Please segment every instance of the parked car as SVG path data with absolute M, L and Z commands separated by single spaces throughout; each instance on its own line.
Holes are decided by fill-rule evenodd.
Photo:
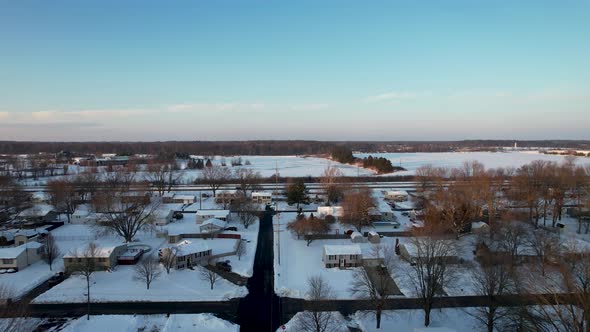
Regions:
M 231 272 L 232 268 L 230 264 L 226 261 L 224 262 L 217 262 L 215 266 L 219 269 L 223 271 L 230 272 Z
M 230 227 L 226 227 L 225 230 L 228 231 L 237 231 L 237 227 L 232 226 Z
M 409 216 L 409 212 L 405 211 L 401 213 L 403 217 L 404 216 Z
M 63 272 L 61 272 L 59 273 L 54 275 L 48 279 L 48 285 L 50 286 L 54 286 L 60 283 L 65 279 L 64 276 Z
M 183 213 L 178 211 L 177 211 L 173 213 L 173 218 L 177 220 L 182 219 L 183 219 Z

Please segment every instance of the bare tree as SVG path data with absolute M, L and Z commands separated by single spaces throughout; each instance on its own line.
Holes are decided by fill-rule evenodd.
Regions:
M 159 196 L 161 196 L 166 192 L 170 191 L 172 186 L 177 183 L 178 180 L 182 175 L 181 171 L 175 171 L 173 166 L 168 164 L 161 164 L 156 163 L 148 165 L 145 175 L 145 180 L 152 184 Z
M 558 254 L 559 246 L 559 239 L 557 235 L 548 231 L 544 229 L 536 229 L 532 234 L 532 236 L 528 237 L 528 241 L 529 246 L 533 249 L 539 259 L 541 268 L 542 276 L 545 276 L 545 272 L 546 266 L 549 258 L 554 257 Z
M 229 168 L 221 166 L 213 166 L 209 167 L 205 167 L 202 171 L 202 182 L 209 186 L 213 192 L 213 196 L 215 196 L 217 190 L 225 183 L 231 178 L 231 172 Z
M 526 229 L 523 225 L 513 222 L 511 223 L 505 223 L 500 227 L 498 237 L 497 235 L 497 240 L 494 245 L 496 250 L 507 256 L 511 266 L 515 266 L 518 262 L 519 254 L 523 247 L 528 241 L 528 234 Z
M 96 212 L 100 213 L 100 221 L 107 227 L 118 235 L 124 238 L 126 242 L 131 242 L 138 231 L 148 226 L 153 220 L 152 215 L 159 205 L 159 201 L 151 199 L 146 188 L 138 188 L 133 191 L 120 187 L 97 192 L 93 197 L 92 203 Z
M 390 277 L 386 271 L 381 271 L 380 273 L 376 273 L 372 280 L 366 269 L 360 268 L 354 271 L 352 284 L 350 290 L 353 296 L 369 300 L 372 306 L 369 312 L 374 313 L 376 322 L 376 328 L 379 329 L 381 325 L 381 320 L 384 308 L 388 298 L 393 294 L 394 289 L 391 289 Z
M 348 191 L 342 203 L 343 211 L 343 217 L 341 218 L 341 222 L 356 227 L 359 232 L 362 230 L 362 227 L 371 225 L 372 223 L 370 216 L 370 211 L 376 204 L 375 200 L 369 188 L 360 188 Z
M 161 274 L 160 265 L 157 258 L 150 256 L 142 259 L 139 263 L 135 265 L 134 269 L 135 273 L 134 279 L 145 283 L 148 290 L 149 290 L 151 284 L 154 280 L 158 279 Z
M 49 196 L 49 200 L 51 204 L 58 212 L 66 214 L 68 222 L 70 222 L 71 215 L 74 213 L 79 203 L 79 200 L 77 196 L 76 188 L 74 182 L 67 180 L 54 180 L 47 183 L 47 185 Z
M 323 190 L 325 192 L 328 203 L 335 204 L 339 202 L 344 197 L 345 189 L 344 185 L 341 183 L 343 176 L 342 172 L 337 168 L 330 166 L 328 166 L 324 171 L 320 179 Z
M 87 318 L 89 321 L 90 311 L 90 279 L 92 275 L 97 269 L 96 262 L 96 258 L 98 253 L 98 249 L 95 243 L 91 242 L 82 252 L 75 252 L 73 255 L 76 262 L 72 267 L 71 273 L 75 275 L 79 275 L 84 277 L 86 281 L 87 310 Z
M 12 332 L 33 331 L 36 327 L 36 321 L 28 317 L 28 306 L 26 302 L 22 301 L 13 301 L 16 297 L 14 291 L 5 285 L 0 285 L 0 318 L 0 330 L 7 332 Z
M 27 208 L 31 205 L 30 199 L 31 197 L 30 193 L 26 192 L 20 184 L 12 177 L 2 175 L 4 176 L 0 176 L 0 224 L 8 221 L 10 216 L 18 213 Z
M 298 239 L 302 236 L 304 236 L 308 246 L 315 240 L 318 235 L 325 234 L 329 232 L 330 226 L 328 222 L 323 219 L 315 217 L 314 218 L 313 214 L 308 217 L 301 215 L 287 225 L 287 229 L 297 235 Z
M 179 249 L 177 248 L 179 247 L 170 247 L 168 248 L 163 248 L 161 251 L 160 257 L 160 261 L 164 267 L 165 270 L 168 275 L 173 267 L 177 266 L 176 265 L 176 261 Z
M 210 286 L 210 289 L 213 290 L 214 288 L 215 283 L 221 279 L 221 276 L 219 275 L 210 268 L 211 267 L 215 265 L 215 260 L 209 260 L 208 263 L 208 267 L 203 266 L 199 267 L 200 271 L 199 272 L 200 278 L 201 280 L 209 282 Z
M 255 223 L 258 217 L 255 211 L 258 209 L 258 206 L 251 201 L 250 199 L 241 193 L 239 193 L 232 202 L 230 206 L 231 210 L 237 213 L 245 228 Z
M 43 241 L 42 254 L 43 259 L 48 263 L 51 271 L 52 269 L 52 265 L 56 258 L 60 255 L 60 251 L 56 242 L 52 234 L 48 233 L 45 237 Z
M 239 241 L 238 245 L 236 249 L 236 254 L 238 258 L 238 260 L 241 260 L 241 258 L 246 252 L 246 248 L 247 242 L 245 241 Z
M 423 233 L 418 236 L 411 238 L 410 243 L 414 246 L 415 254 L 415 260 L 412 269 L 413 273 L 411 277 L 416 293 L 422 304 L 424 313 L 424 325 L 429 327 L 431 310 L 435 298 L 444 294 L 444 285 L 449 285 L 452 278 L 453 272 L 448 265 L 448 257 L 456 256 L 456 251 L 455 244 L 448 240 L 439 237 L 436 231 L 425 229 Z
M 562 256 L 558 277 L 553 279 L 549 278 L 545 278 L 546 284 L 545 288 L 540 292 L 544 294 L 539 296 L 539 302 L 541 305 L 529 309 L 534 312 L 532 316 L 538 319 L 540 318 L 548 330 L 571 332 L 586 332 L 590 331 L 590 252 L 583 252 L 582 253 L 572 254 Z M 559 294 L 560 292 L 569 296 L 564 296 Z
M 504 330 L 503 326 L 512 320 L 512 311 L 508 308 L 499 306 L 495 298 L 500 295 L 511 294 L 515 289 L 515 283 L 510 268 L 503 264 L 494 264 L 494 262 L 484 260 L 480 268 L 472 274 L 472 279 L 473 287 L 477 294 L 482 295 L 486 298 L 486 306 L 476 307 L 472 315 L 478 322 L 478 323 L 486 328 L 488 332 L 492 332 L 495 330 Z
M 311 310 L 302 312 L 297 317 L 297 321 L 296 323 L 298 331 L 315 332 L 327 332 L 336 331 L 337 327 L 335 323 L 334 313 L 330 312 L 321 311 L 318 309 L 313 309 Z M 320 275 L 308 277 L 308 288 L 307 299 L 310 301 L 324 301 L 334 298 L 334 293 L 328 282 Z
M 240 191 L 242 192 L 243 196 L 247 197 L 249 191 L 254 190 L 259 184 L 261 180 L 260 172 L 256 172 L 251 169 L 247 168 L 239 168 L 234 171 L 234 177 L 237 181 L 239 185 Z

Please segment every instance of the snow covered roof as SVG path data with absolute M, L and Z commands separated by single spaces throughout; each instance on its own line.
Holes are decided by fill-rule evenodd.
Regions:
M 176 200 L 196 200 L 196 196 L 192 195 L 175 195 L 172 197 Z
M 218 217 L 226 218 L 230 213 L 230 211 L 228 210 L 200 210 L 196 212 L 197 217 L 198 216 L 213 216 L 213 218 L 220 218 Z
M 183 256 L 192 254 L 202 252 L 208 251 L 210 249 L 208 245 L 205 240 L 194 239 L 196 240 L 184 240 L 176 244 L 175 247 L 178 248 L 178 255 Z
M 318 214 L 323 215 L 331 215 L 335 217 L 342 217 L 343 215 L 344 209 L 340 206 L 318 206 L 317 211 Z
M 212 218 L 205 220 L 200 226 L 211 225 L 209 224 L 217 226 L 221 228 L 225 227 L 226 223 L 225 221 L 219 219 L 213 218 Z
M 390 190 L 386 192 L 387 195 L 392 196 L 408 196 L 408 195 L 407 191 L 399 190 Z
M 478 221 L 480 222 L 472 222 L 472 229 L 478 229 L 484 227 L 489 227 L 488 224 L 482 221 Z
M 352 232 L 350 236 L 351 238 L 352 239 L 360 237 L 362 238 L 363 236 L 360 232 L 356 231 Z
M 252 192 L 252 197 L 272 197 L 272 193 L 270 192 L 264 192 L 260 191 L 258 192 Z
M 327 255 L 361 255 L 361 249 L 359 245 L 324 245 L 324 253 Z
M 21 217 L 41 217 L 45 216 L 52 211 L 53 211 L 53 207 L 51 205 L 45 204 L 37 204 L 32 207 L 22 211 L 20 214 Z
M 25 250 L 30 249 L 37 249 L 43 246 L 42 245 L 42 244 L 38 242 L 32 241 L 33 242 L 28 242 L 19 246 L 15 247 L 4 248 L 0 248 L 0 259 L 15 259 L 22 254 Z
M 236 189 L 226 189 L 228 190 L 224 190 L 216 192 L 216 196 L 231 195 L 238 193 Z
M 377 200 L 378 204 L 377 208 L 379 211 L 380 212 L 391 212 L 392 210 L 391 206 L 388 203 L 381 199 L 379 199 Z
M 110 244 L 98 245 L 97 245 L 94 257 L 102 258 L 109 257 L 113 252 L 113 251 L 119 247 L 124 246 L 126 247 L 126 244 Z M 74 249 L 63 256 L 65 258 L 69 258 L 84 257 L 86 252 L 88 249 L 88 245 L 82 247 Z
M 369 231 L 369 236 L 379 236 L 379 234 L 375 231 Z
M 175 196 L 175 193 L 171 192 L 167 192 L 163 194 L 162 197 L 165 198 L 171 198 Z

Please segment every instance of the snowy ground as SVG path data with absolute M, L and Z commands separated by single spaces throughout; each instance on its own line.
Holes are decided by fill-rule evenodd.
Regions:
M 227 321 L 218 318 L 210 314 L 184 314 L 182 315 L 171 315 L 167 317 L 164 315 L 109 315 L 91 316 L 89 321 L 83 316 L 68 323 L 61 331 L 66 332 L 76 332 L 80 331 L 85 332 L 103 331 L 116 332 L 144 331 L 148 332 L 157 331 L 162 332 L 185 331 L 192 330 L 202 332 L 224 332 L 239 331 L 239 326 Z
M 63 269 L 63 262 L 54 262 L 53 271 L 50 270 L 48 264 L 41 260 L 15 273 L 10 273 L 0 274 L 0 286 L 5 287 L 13 298 L 19 298 L 34 288 L 47 280 L 57 272 Z
M 117 266 L 113 272 L 95 272 L 91 278 L 91 302 L 154 301 L 222 301 L 233 298 L 246 296 L 248 292 L 246 288 L 234 285 L 223 279 L 219 280 L 211 291 L 208 281 L 200 280 L 199 269 L 171 270 L 170 275 L 163 272 L 159 278 L 153 282 L 148 291 L 144 282 L 134 280 L 134 266 Z M 62 302 L 75 303 L 83 303 L 87 300 L 85 296 L 86 282 L 82 276 L 73 276 L 38 297 L 33 301 L 39 303 L 58 303 Z
M 421 166 L 429 164 L 439 167 L 461 167 L 464 162 L 476 160 L 482 163 L 487 168 L 512 167 L 516 168 L 536 160 L 543 160 L 554 161 L 559 163 L 565 161 L 565 156 L 541 154 L 536 151 L 513 151 L 509 152 L 458 152 L 436 153 L 385 153 L 355 154 L 355 157 L 363 158 L 371 155 L 375 157 L 383 157 L 389 159 L 394 166 L 401 166 L 408 170 L 401 172 L 396 172 L 395 175 L 413 175 L 416 169 Z M 590 164 L 590 158 L 577 158 L 578 164 Z
M 429 328 L 424 328 L 424 315 L 422 310 L 407 310 L 385 311 L 382 317 L 381 325 L 381 329 L 376 329 L 375 317 L 373 313 L 358 312 L 350 317 L 342 317 L 339 313 L 334 313 L 335 320 L 332 326 L 336 332 L 340 332 L 349 331 L 347 326 L 360 328 L 364 332 L 394 331 L 399 332 L 436 331 L 443 332 L 443 328 L 448 328 L 444 332 L 467 332 L 478 331 L 485 330 L 478 323 L 476 319 L 468 313 L 473 311 L 472 307 L 466 309 L 433 309 L 431 313 L 431 323 Z M 290 332 L 294 332 L 299 331 L 297 321 L 301 314 L 299 312 L 295 317 L 285 324 L 285 331 Z M 280 327 L 277 332 L 284 331 Z

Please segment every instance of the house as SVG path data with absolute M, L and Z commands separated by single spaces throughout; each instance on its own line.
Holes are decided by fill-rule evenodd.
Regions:
M 370 216 L 371 217 L 373 221 L 394 221 L 396 218 L 390 205 L 389 204 L 382 200 L 378 200 L 378 205 L 375 207 L 369 210 Z
M 186 204 L 192 204 L 196 202 L 196 196 L 194 195 L 174 195 L 172 198 L 171 203 Z
M 96 222 L 98 219 L 96 214 L 89 209 L 91 208 L 87 205 L 79 205 L 71 216 L 70 221 L 73 223 L 77 223 Z
M 215 233 L 220 232 L 224 230 L 226 225 L 226 222 L 222 220 L 214 218 L 212 218 L 205 221 L 200 224 L 199 229 L 201 233 Z
M 362 256 L 361 249 L 359 245 L 324 245 L 323 260 L 324 264 L 326 268 L 338 267 L 342 268 L 347 267 L 357 267 L 362 265 Z
M 184 240 L 171 247 L 160 249 L 159 254 L 161 258 L 174 248 L 176 251 L 176 256 L 173 264 L 176 269 L 182 269 L 206 263 L 211 257 L 212 253 L 212 249 L 210 248 L 205 240 L 195 239 Z
M 213 218 L 225 221 L 229 220 L 230 211 L 228 210 L 200 210 L 196 212 L 196 223 L 199 224 L 203 223 L 206 220 Z
M 42 255 L 42 248 L 43 246 L 40 242 L 32 241 L 15 247 L 0 248 L 0 269 L 13 269 L 17 271 L 21 270 L 34 263 L 40 260 Z
M 162 195 L 162 202 L 165 203 L 173 203 L 173 199 L 175 195 L 175 193 L 171 192 L 167 192 Z
M 351 233 L 350 237 L 352 242 L 355 243 L 361 243 L 365 242 L 365 240 L 363 236 L 360 232 L 356 231 L 355 231 Z
M 238 194 L 238 191 L 234 189 L 230 190 L 227 190 L 217 191 L 215 195 L 215 203 L 231 204 L 236 198 Z
M 380 243 L 380 239 L 381 239 L 380 235 L 375 231 L 370 231 L 368 234 L 368 241 L 371 243 L 376 244 Z
M 39 231 L 31 229 L 20 229 L 15 233 L 14 234 L 14 244 L 17 246 L 36 240 L 39 236 L 43 236 L 47 234 L 47 230 L 43 229 Z
M 158 209 L 154 211 L 153 215 L 155 220 L 154 219 L 154 224 L 157 226 L 162 226 L 166 225 L 171 222 L 174 214 L 174 210 L 169 208 L 164 207 Z
M 89 247 L 87 246 L 71 251 L 63 256 L 64 264 L 66 273 L 70 273 L 75 270 L 77 265 L 81 263 L 86 259 L 90 259 L 94 261 L 96 271 L 97 270 L 108 270 L 114 268 L 117 264 L 117 258 L 123 255 L 127 250 L 127 244 L 122 244 L 120 245 L 97 245 L 94 255 L 91 257 L 85 257 Z
M 254 203 L 263 204 L 270 204 L 272 201 L 272 193 L 270 192 L 252 192 L 251 198 Z
M 344 212 L 343 208 L 340 206 L 318 206 L 317 211 L 318 217 L 323 218 L 328 215 L 331 215 L 337 218 L 339 218 L 343 216 Z
M 400 256 L 411 264 L 415 264 L 415 263 L 419 257 L 419 253 L 418 248 L 414 243 L 411 242 L 399 243 Z M 450 264 L 456 264 L 460 262 L 460 258 L 459 258 L 454 250 L 450 250 L 447 255 L 436 257 Z M 457 244 L 454 241 L 448 240 L 440 240 L 442 241 L 446 241 L 453 242 L 449 245 L 454 246 Z
M 53 221 L 57 219 L 57 212 L 55 212 L 52 206 L 47 204 L 37 204 L 32 207 L 22 211 L 18 216 L 18 220 L 19 219 L 28 223 L 37 224 L 41 224 L 47 222 Z
M 405 191 L 396 191 L 390 190 L 385 192 L 384 197 L 387 200 L 399 202 L 402 202 L 407 201 L 408 197 L 408 193 Z

